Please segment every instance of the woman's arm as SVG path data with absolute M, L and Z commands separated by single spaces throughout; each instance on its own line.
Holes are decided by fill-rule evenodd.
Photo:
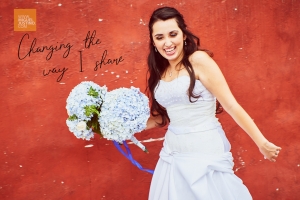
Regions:
M 195 71 L 196 76 L 203 84 L 218 100 L 221 104 L 224 109 L 228 112 L 235 121 L 252 139 L 258 147 L 261 153 L 267 158 L 271 161 L 275 161 L 281 148 L 269 142 L 263 135 L 258 128 L 254 122 L 242 107 L 238 103 L 232 94 L 222 73 L 218 66 L 212 58 L 203 51 L 197 51 L 192 55 L 190 59 Z

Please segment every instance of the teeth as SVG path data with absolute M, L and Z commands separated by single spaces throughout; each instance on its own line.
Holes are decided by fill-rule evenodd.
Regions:
M 176 48 L 171 48 L 173 49 L 168 49 L 164 51 L 169 52 L 170 52 L 174 50 Z

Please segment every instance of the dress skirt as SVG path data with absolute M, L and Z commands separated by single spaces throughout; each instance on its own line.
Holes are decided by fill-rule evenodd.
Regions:
M 232 155 L 230 151 L 230 145 L 221 126 L 218 126 L 217 128 L 210 130 L 186 134 L 175 135 L 169 128 L 166 134 L 164 145 L 160 153 L 160 157 L 157 163 L 150 187 L 149 200 L 251 200 L 252 198 L 247 188 L 243 183 L 241 179 L 236 176 L 233 171 L 234 164 Z

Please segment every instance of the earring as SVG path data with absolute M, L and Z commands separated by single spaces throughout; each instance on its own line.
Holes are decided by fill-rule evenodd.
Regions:
M 185 47 L 187 45 L 186 40 L 184 41 Z
M 156 46 L 155 48 L 154 46 L 155 52 L 157 52 Z

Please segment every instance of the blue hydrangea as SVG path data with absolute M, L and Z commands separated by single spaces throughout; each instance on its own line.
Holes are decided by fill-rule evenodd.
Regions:
M 149 100 L 138 88 L 132 87 L 130 88 L 119 88 L 107 93 L 101 108 L 99 119 L 101 133 L 103 137 L 109 140 L 114 140 L 121 143 L 125 140 L 131 139 L 135 133 L 140 132 L 146 128 L 147 119 L 150 117 Z
M 91 81 L 83 81 L 72 89 L 66 101 L 66 107 L 69 117 L 66 121 L 68 127 L 71 132 L 73 132 L 76 137 L 88 140 L 93 137 L 94 133 L 93 134 L 92 128 L 87 125 L 95 115 L 98 115 L 102 103 L 104 99 L 107 92 L 107 87 L 105 86 L 101 87 L 95 83 Z

